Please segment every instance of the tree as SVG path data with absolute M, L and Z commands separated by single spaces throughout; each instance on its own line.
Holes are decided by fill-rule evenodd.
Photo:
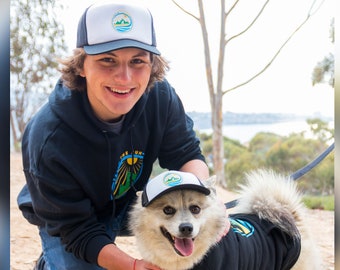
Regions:
M 316 153 L 320 153 L 326 148 L 326 144 L 318 140 L 305 138 L 303 133 L 293 133 L 288 137 L 281 140 L 276 143 L 270 148 L 266 154 L 266 167 L 270 167 L 280 172 L 287 173 L 292 173 L 296 171 L 304 166 L 316 157 Z
M 330 128 L 328 125 L 328 123 L 318 118 L 315 118 L 311 119 L 307 119 L 307 124 L 308 124 L 313 135 L 317 137 L 317 139 L 323 142 L 328 142 L 333 139 L 334 139 L 334 129 Z
M 326 130 L 328 132 L 333 134 L 334 130 L 329 129 L 326 123 L 318 119 L 313 119 L 308 123 L 314 125 L 314 138 L 305 138 L 305 132 L 293 133 L 288 136 L 281 136 L 273 133 L 261 132 L 256 134 L 250 141 L 248 146 L 241 144 L 239 141 L 224 137 L 225 163 L 226 178 L 228 181 L 228 190 L 237 190 L 240 184 L 244 183 L 246 173 L 253 169 L 263 167 L 270 168 L 287 176 L 308 164 L 327 148 L 327 142 L 320 139 L 320 131 Z M 298 179 L 298 187 L 305 193 L 317 195 L 323 194 L 324 195 L 334 194 L 334 153 L 330 153 L 325 159 L 314 168 Z M 212 153 L 212 136 L 204 133 L 196 132 L 202 143 L 202 149 L 203 153 L 207 158 L 208 164 L 210 165 L 209 158 Z
M 10 37 L 10 42 L 11 46 L 10 53 L 11 60 L 10 64 L 11 86 L 11 107 L 10 118 L 12 137 L 15 150 L 19 151 L 23 132 L 27 123 L 36 111 L 46 100 L 47 95 L 50 91 L 57 75 L 57 63 L 55 58 L 62 56 L 66 49 L 64 38 L 64 29 L 62 24 L 57 21 L 57 11 L 63 9 L 62 5 L 53 0 L 49 1 L 39 0 L 11 0 Z
M 329 53 L 328 55 L 323 58 L 323 60 L 319 61 L 315 67 L 314 68 L 312 74 L 312 82 L 313 86 L 317 84 L 323 83 L 327 82 L 330 86 L 334 88 L 335 79 L 334 78 L 334 55 L 333 53 Z M 333 42 L 333 45 L 335 40 L 334 21 L 334 17 L 331 22 L 330 29 L 330 38 L 332 44 Z
M 223 123 L 223 96 L 228 93 L 249 83 L 266 71 L 271 65 L 289 41 L 302 27 L 319 8 L 314 9 L 316 1 L 313 2 L 305 18 L 287 38 L 274 54 L 267 64 L 254 75 L 248 79 L 228 89 L 223 89 L 224 67 L 226 48 L 230 42 L 246 33 L 256 23 L 267 6 L 269 2 L 269 0 L 264 1 L 263 5 L 257 12 L 246 27 L 237 34 L 230 36 L 228 36 L 226 25 L 228 18 L 240 1 L 241 0 L 235 0 L 233 4 L 226 10 L 226 0 L 220 0 L 220 24 L 219 51 L 217 66 L 217 73 L 215 77 L 213 73 L 211 53 L 209 42 L 207 24 L 205 18 L 205 12 L 202 0 L 198 0 L 199 15 L 197 16 L 185 9 L 174 0 L 171 1 L 184 12 L 196 20 L 200 25 L 203 39 L 206 75 L 208 86 L 212 116 L 213 142 L 213 158 L 214 172 L 217 177 L 217 181 L 220 185 L 225 187 L 226 185 L 223 160 L 224 160 L 223 137 L 222 129 Z M 216 78 L 216 85 L 214 82 L 214 78 Z
M 244 178 L 245 174 L 256 168 L 261 166 L 260 161 L 257 157 L 255 153 L 251 152 L 248 148 L 241 144 L 237 141 L 226 138 L 224 139 L 225 158 L 226 162 L 224 166 L 226 173 L 225 177 L 228 181 L 228 187 L 230 191 L 239 187 L 238 185 L 244 183 Z
M 259 132 L 253 137 L 249 143 L 248 147 L 250 152 L 254 153 L 256 155 L 256 159 L 260 162 L 262 162 L 262 166 L 264 164 L 266 156 L 266 154 L 275 143 L 279 142 L 282 138 L 278 135 L 273 133 L 267 132 Z

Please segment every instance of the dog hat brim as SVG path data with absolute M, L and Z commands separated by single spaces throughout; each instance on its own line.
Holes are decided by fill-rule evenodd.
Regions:
M 210 194 L 210 189 L 204 186 L 204 185 L 194 174 L 186 172 L 174 171 L 167 171 L 160 174 L 154 178 L 149 180 L 143 191 L 142 196 L 142 206 L 145 207 L 161 196 L 172 191 L 185 189 L 192 190 L 208 195 Z

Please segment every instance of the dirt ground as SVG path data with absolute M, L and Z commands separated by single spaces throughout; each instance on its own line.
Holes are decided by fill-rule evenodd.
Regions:
M 32 269 L 35 261 L 38 257 L 41 251 L 41 246 L 37 228 L 29 224 L 23 217 L 18 209 L 16 202 L 16 197 L 25 181 L 22 169 L 21 154 L 11 154 L 11 191 L 10 213 L 11 231 L 10 240 L 11 270 L 25 270 Z M 320 253 L 323 260 L 323 265 L 321 270 L 334 270 L 334 211 L 310 210 L 309 212 L 308 219 L 311 229 L 314 232 L 316 241 L 320 249 Z M 117 245 L 122 249 L 132 255 L 139 258 L 140 256 L 135 246 L 133 237 L 122 237 L 117 240 Z M 218 190 L 220 197 L 226 202 L 235 198 L 235 195 L 224 190 Z

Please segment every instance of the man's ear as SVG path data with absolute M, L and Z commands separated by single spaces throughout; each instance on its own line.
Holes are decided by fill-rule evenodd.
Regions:
M 86 77 L 84 72 L 84 68 L 83 67 L 79 73 L 79 77 L 80 76 L 84 78 Z

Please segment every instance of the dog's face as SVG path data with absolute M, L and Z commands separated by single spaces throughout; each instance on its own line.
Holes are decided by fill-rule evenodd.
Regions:
M 216 195 L 213 188 L 211 188 L 211 194 L 207 196 L 199 192 L 190 190 L 183 190 L 173 191 L 162 196 L 154 201 L 147 207 L 142 207 L 139 201 L 131 213 L 130 226 L 137 239 L 137 244 L 142 255 L 145 259 L 157 265 L 163 269 L 185 269 L 189 268 L 200 260 L 210 247 L 217 242 L 226 225 L 226 217 L 224 205 L 216 201 Z
M 199 237 L 199 233 L 203 231 L 209 222 L 206 217 L 205 213 L 209 205 L 205 195 L 192 191 L 180 191 L 178 192 L 173 192 L 165 195 L 150 205 L 148 211 L 153 211 L 156 215 L 155 220 L 158 224 L 159 232 L 164 239 L 164 244 L 169 251 L 169 255 L 175 255 L 173 252 L 180 256 L 189 256 L 194 252 L 195 240 Z

